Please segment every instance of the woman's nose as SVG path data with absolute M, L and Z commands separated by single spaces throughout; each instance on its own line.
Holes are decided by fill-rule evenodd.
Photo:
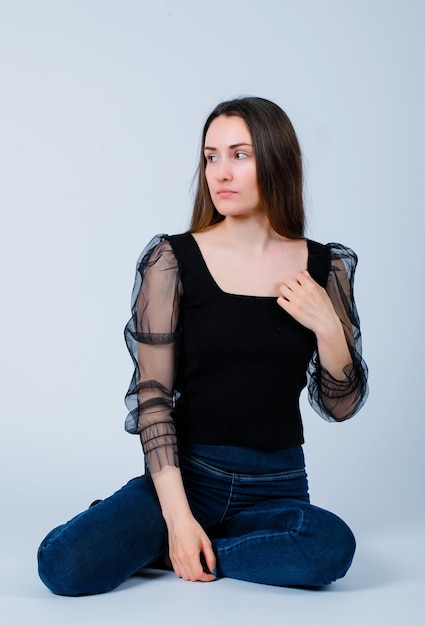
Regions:
M 228 160 L 224 159 L 222 159 L 217 165 L 216 171 L 216 175 L 218 180 L 231 180 L 233 177 L 231 165 Z

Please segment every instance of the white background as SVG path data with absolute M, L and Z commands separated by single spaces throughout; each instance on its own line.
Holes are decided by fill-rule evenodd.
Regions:
M 322 242 L 339 241 L 354 248 L 360 258 L 356 281 L 356 297 L 362 321 L 365 357 L 370 369 L 370 399 L 359 415 L 345 425 L 329 425 L 314 414 L 303 398 L 307 464 L 313 502 L 340 514 L 352 527 L 359 540 L 358 566 L 339 586 L 358 579 L 365 594 L 378 587 L 392 599 L 391 581 L 414 592 L 391 617 L 410 623 L 407 607 L 420 606 L 425 578 L 414 533 L 422 537 L 425 514 L 424 479 L 423 335 L 424 205 L 424 3 L 420 0 L 217 0 L 210 2 L 190 0 L 0 0 L 0 375 L 2 536 L 4 541 L 2 598 L 14 616 L 25 610 L 35 623 L 46 623 L 53 605 L 61 612 L 67 600 L 52 597 L 36 579 L 35 550 L 46 532 L 87 506 L 92 499 L 106 496 L 143 470 L 139 440 L 123 432 L 125 409 L 123 398 L 133 369 L 123 340 L 137 255 L 154 233 L 185 231 L 191 212 L 190 184 L 196 167 L 201 127 L 208 113 L 219 101 L 241 95 L 259 95 L 281 104 L 294 123 L 305 157 L 308 236 Z M 272 592 L 253 586 L 221 581 L 241 597 Z M 349 615 L 374 601 L 359 602 L 351 595 Z M 292 606 L 295 613 L 313 601 L 304 596 Z M 345 606 L 332 615 L 348 623 Z M 142 598 L 143 591 L 131 589 L 126 597 Z M 255 613 L 250 610 L 239 623 L 249 624 Z M 227 624 L 219 612 L 211 622 Z M 35 609 L 29 599 L 45 602 Z

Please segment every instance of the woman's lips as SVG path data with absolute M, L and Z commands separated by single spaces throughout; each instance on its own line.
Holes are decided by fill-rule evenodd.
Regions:
M 230 197 L 236 193 L 235 191 L 228 189 L 221 189 L 217 191 L 217 195 L 220 197 L 225 198 Z

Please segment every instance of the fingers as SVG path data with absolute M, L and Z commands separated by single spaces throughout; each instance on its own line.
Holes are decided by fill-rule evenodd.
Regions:
M 310 297 L 310 296 L 318 286 L 316 282 L 312 278 L 307 270 L 299 272 L 295 277 L 288 276 L 283 282 L 279 289 L 281 296 L 279 297 L 281 306 L 283 306 L 285 301 L 289 302 L 293 301 L 295 297 L 300 298 Z
M 304 326 L 317 334 L 334 314 L 334 309 L 326 290 L 315 281 L 310 275 L 307 270 L 298 273 L 295 277 L 288 277 L 279 288 L 280 293 L 277 302 L 283 309 L 297 321 Z
M 186 581 L 190 581 L 195 582 L 199 581 L 204 582 L 209 582 L 215 580 L 215 575 L 210 571 L 206 571 L 201 561 L 201 554 L 199 553 L 190 560 L 178 565 L 174 568 L 176 575 Z
M 298 276 L 294 277 L 287 277 L 284 281 L 281 287 L 282 288 L 283 287 L 290 291 L 295 291 L 301 284 L 299 281 Z
M 299 316 L 299 310 L 304 308 L 307 305 L 311 298 L 312 286 L 314 282 L 309 275 L 308 272 L 300 272 L 294 277 L 288 276 L 282 284 L 279 289 L 281 295 L 277 299 L 278 304 L 289 314 L 297 320 Z
M 195 551 L 187 552 L 181 555 L 173 554 L 170 558 L 176 575 L 186 581 L 197 582 L 195 581 L 209 582 L 215 580 L 216 577 L 213 572 L 216 566 L 215 556 L 212 550 L 210 542 L 203 541 L 202 544 L 202 552 L 199 548 Z
M 210 540 L 207 538 L 202 541 L 202 555 L 204 559 L 207 572 L 205 573 L 213 575 L 213 578 L 215 578 L 216 564 L 216 559 Z
M 173 518 L 169 520 L 168 525 L 169 555 L 176 575 L 188 581 L 201 581 L 208 582 L 215 579 L 213 572 L 215 565 L 215 558 L 210 539 L 198 522 L 191 516 Z
M 290 276 L 286 277 L 281 286 L 286 286 L 289 290 L 295 291 L 301 287 L 312 286 L 316 284 L 312 278 L 307 270 L 305 270 L 296 274 L 294 277 Z
M 170 558 L 172 562 L 173 568 L 177 576 L 187 581 L 197 581 L 203 572 L 202 565 L 201 565 L 199 552 L 190 552 L 186 551 L 179 554 L 178 552 L 170 553 Z

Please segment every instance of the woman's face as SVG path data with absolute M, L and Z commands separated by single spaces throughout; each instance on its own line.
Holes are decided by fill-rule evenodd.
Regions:
M 235 116 L 226 116 L 222 115 L 215 119 L 210 125 L 206 134 L 204 152 L 207 163 L 205 173 L 210 194 L 214 205 L 220 214 L 226 216 L 247 216 L 261 211 L 261 205 L 257 179 L 256 164 L 251 135 L 247 126 L 242 118 Z

